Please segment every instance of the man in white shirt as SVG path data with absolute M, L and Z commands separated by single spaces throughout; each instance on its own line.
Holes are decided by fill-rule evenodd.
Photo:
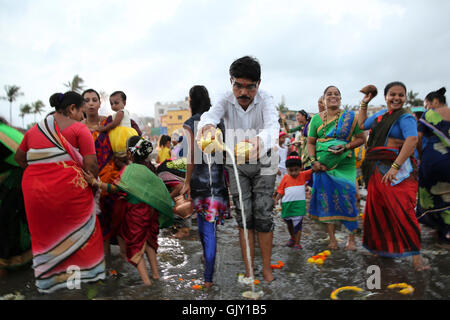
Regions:
M 280 128 L 278 120 L 279 116 L 272 96 L 259 89 L 261 71 L 259 62 L 254 58 L 246 56 L 233 62 L 229 69 L 232 92 L 228 92 L 207 112 L 203 114 L 198 125 L 197 141 L 211 133 L 213 137 L 216 126 L 222 118 L 225 126 L 225 140 L 228 150 L 234 151 L 237 143 L 243 141 L 249 142 L 252 146 L 249 160 L 238 166 L 239 179 L 242 192 L 244 211 L 251 257 L 251 267 L 248 262 L 237 183 L 231 163 L 227 158 L 226 166 L 230 179 L 230 189 L 236 209 L 236 220 L 240 229 L 240 239 L 241 249 L 246 270 L 246 277 L 253 276 L 255 244 L 255 236 L 257 231 L 263 263 L 263 278 L 269 282 L 273 280 L 272 270 L 270 265 L 271 261 L 273 234 L 274 224 L 272 212 L 273 206 L 273 195 L 278 164 L 278 154 L 276 150 L 277 141 Z

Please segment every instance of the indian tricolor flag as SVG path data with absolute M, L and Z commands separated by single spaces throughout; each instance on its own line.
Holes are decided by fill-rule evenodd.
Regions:
M 297 216 L 301 216 L 306 215 L 306 209 L 305 188 L 306 182 L 311 179 L 312 174 L 312 170 L 308 170 L 299 173 L 299 175 L 295 178 L 287 174 L 283 178 L 280 184 L 277 189 L 277 193 L 283 195 L 282 200 L 282 218 Z
M 285 188 L 285 193 L 282 199 L 282 218 L 294 216 L 305 215 L 306 213 L 305 185 L 298 186 L 291 186 Z

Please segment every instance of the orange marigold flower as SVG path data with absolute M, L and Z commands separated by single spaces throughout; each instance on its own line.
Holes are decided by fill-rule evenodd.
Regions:
M 202 289 L 202 286 L 200 285 L 194 285 L 191 287 L 195 290 L 199 290 Z

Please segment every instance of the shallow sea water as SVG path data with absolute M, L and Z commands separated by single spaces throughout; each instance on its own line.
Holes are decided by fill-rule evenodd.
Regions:
M 303 250 L 297 250 L 284 246 L 289 237 L 285 224 L 279 215 L 275 212 L 274 217 L 276 225 L 274 232 L 272 263 L 283 262 L 284 268 L 274 270 L 275 281 L 269 284 L 265 283 L 262 276 L 260 249 L 256 247 L 255 276 L 260 282 L 254 289 L 264 293 L 262 300 L 329 300 L 333 290 L 343 286 L 357 286 L 363 289 L 363 293 L 343 292 L 338 296 L 344 300 L 450 300 L 450 258 L 449 251 L 435 247 L 435 231 L 422 225 L 422 250 L 423 256 L 431 266 L 431 270 L 420 272 L 413 271 L 411 258 L 392 259 L 372 256 L 361 244 L 361 234 L 357 234 L 357 251 L 349 252 L 344 250 L 348 234 L 338 229 L 336 234 L 339 241 L 340 250 L 334 250 L 321 267 L 307 262 L 308 258 L 327 249 L 327 234 L 323 225 L 308 217 L 304 218 L 302 241 Z M 226 220 L 224 225 L 218 227 L 218 244 L 213 287 L 209 289 L 195 290 L 191 287 L 196 284 L 202 284 L 203 274 L 202 247 L 197 232 L 196 220 L 194 218 L 190 236 L 181 240 L 169 238 L 173 233 L 170 229 L 160 230 L 158 258 L 161 279 L 153 281 L 153 286 L 143 286 L 136 269 L 120 256 L 118 246 L 113 246 L 106 280 L 91 284 L 82 284 L 81 289 L 70 290 L 64 289 L 51 294 L 41 294 L 35 289 L 33 271 L 30 267 L 10 273 L 4 278 L 0 278 L 0 297 L 13 293 L 18 292 L 27 300 L 51 299 L 56 300 L 131 300 L 241 300 L 243 292 L 251 290 L 251 286 L 238 282 L 238 273 L 244 273 L 244 265 L 239 244 L 238 229 L 234 218 Z M 368 289 L 367 281 L 373 273 L 368 273 L 367 268 L 373 265 L 380 266 L 381 289 Z M 395 290 L 387 289 L 388 284 L 406 282 L 415 288 L 413 295 L 402 295 Z M 108 273 L 111 269 L 116 270 L 120 276 L 112 276 Z

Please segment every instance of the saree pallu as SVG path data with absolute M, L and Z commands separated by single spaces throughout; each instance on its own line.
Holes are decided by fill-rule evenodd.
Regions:
M 421 161 L 419 169 L 419 197 L 416 212 L 419 222 L 437 230 L 438 235 L 438 239 L 441 244 L 450 244 L 450 140 L 449 136 L 450 130 L 450 121 L 445 121 L 438 113 L 431 109 L 425 113 L 419 121 L 419 131 L 423 131 L 423 148 Z
M 99 176 L 102 171 L 107 164 L 112 160 L 113 153 L 108 133 L 106 132 L 100 132 L 96 130 L 91 132 L 93 137 L 95 146 L 98 166 Z M 111 116 L 103 120 L 100 124 L 101 126 L 105 126 L 113 121 Z
M 363 225 L 363 246 L 370 251 L 381 256 L 392 257 L 400 257 L 420 254 L 420 229 L 419 224 L 415 215 L 416 198 L 418 186 L 414 171 L 410 173 L 408 177 L 402 179 L 402 181 L 393 185 L 389 184 L 387 185 L 381 182 L 382 177 L 389 169 L 391 164 L 396 158 L 398 154 L 398 150 L 385 147 L 378 147 L 367 150 L 366 161 L 372 161 L 376 164 L 371 166 L 371 171 L 365 173 L 365 177 L 369 173 L 368 186 L 368 192 L 366 203 Z
M 324 128 L 323 125 L 318 128 L 318 138 L 316 144 L 316 157 L 319 162 L 327 166 L 328 171 L 313 173 L 313 184 L 309 210 L 310 216 L 320 222 L 331 223 L 339 221 L 351 232 L 356 232 L 358 225 L 358 211 L 356 207 L 356 180 L 355 157 L 352 150 L 346 151 L 339 155 L 335 155 L 328 151 L 329 146 L 344 145 L 351 141 L 352 136 L 354 135 L 357 124 L 357 120 L 353 111 L 346 111 L 340 116 L 337 126 L 330 123 Z M 325 135 L 321 132 L 325 129 Z
M 27 152 L 28 166 L 25 171 L 22 182 L 25 206 L 32 242 L 33 264 L 38 292 L 49 293 L 64 287 L 68 287 L 68 281 L 74 277 L 81 282 L 90 282 L 105 278 L 105 270 L 103 244 L 100 226 L 95 214 L 96 211 L 92 191 L 83 177 L 81 164 L 82 158 L 60 133 L 52 117 L 48 117 L 39 124 L 39 128 L 49 140 L 55 144 L 55 148 L 39 149 L 31 149 Z

